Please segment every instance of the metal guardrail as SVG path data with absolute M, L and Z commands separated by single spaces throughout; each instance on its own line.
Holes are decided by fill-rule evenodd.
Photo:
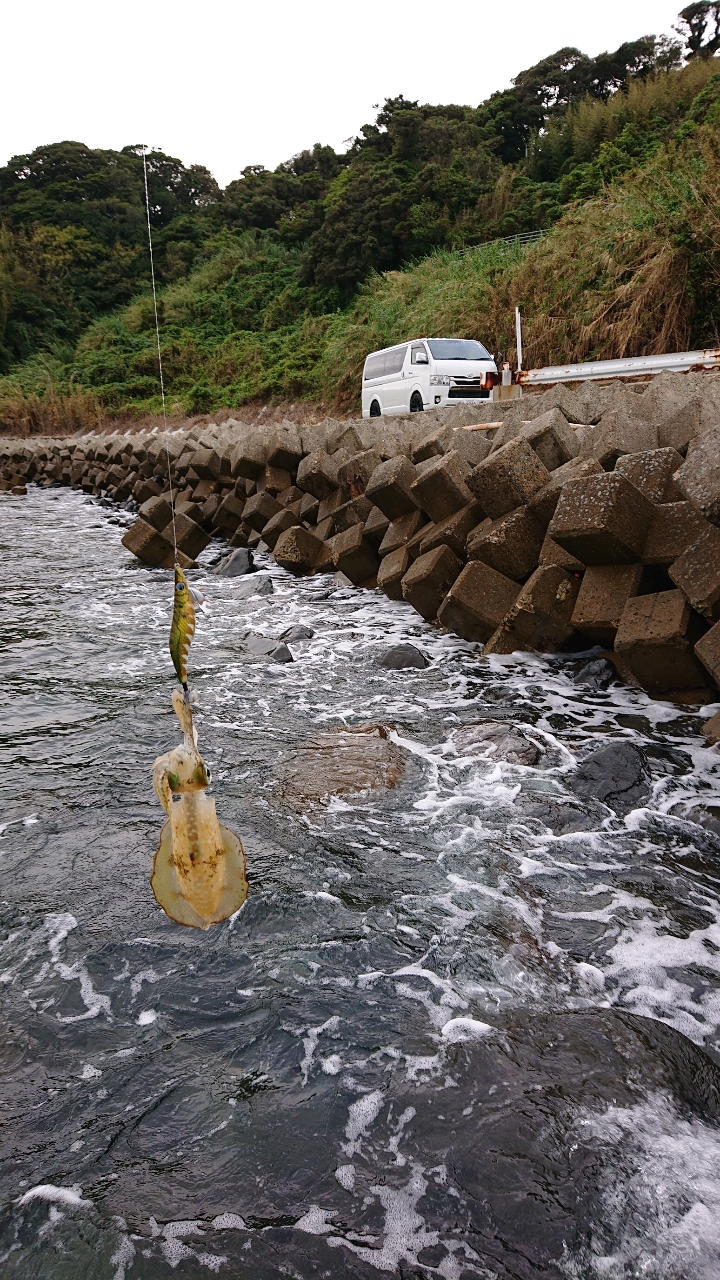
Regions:
M 720 348 L 633 358 L 622 360 L 608 360 L 548 367 L 539 369 L 522 370 L 515 375 L 515 380 L 524 386 L 553 383 L 604 379 L 616 377 L 631 377 L 664 372 L 687 372 L 720 367 Z
M 476 245 L 468 246 L 454 251 L 456 256 L 463 257 L 475 252 L 492 244 L 519 244 L 524 245 L 534 243 L 549 233 L 545 230 L 539 231 L 525 232 L 506 237 L 499 237 Z

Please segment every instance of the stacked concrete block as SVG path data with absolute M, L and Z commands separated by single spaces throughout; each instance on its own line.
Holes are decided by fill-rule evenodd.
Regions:
M 644 688 L 656 692 L 696 688 L 707 684 L 707 671 L 694 652 L 695 643 L 701 639 L 702 620 L 692 613 L 690 604 L 679 589 L 648 595 L 637 596 L 628 600 L 622 614 L 615 639 L 615 650 Z
M 360 586 L 378 585 L 392 600 L 404 600 L 426 617 L 495 653 L 534 648 L 544 651 L 597 644 L 616 649 L 618 666 L 654 692 L 702 687 L 720 672 L 720 560 L 720 377 L 665 375 L 647 384 L 587 383 L 580 387 L 557 387 L 513 401 L 460 406 L 403 419 L 254 426 L 233 421 L 179 432 L 90 435 L 66 441 L 14 441 L 0 447 L 0 491 L 27 484 L 72 484 L 79 490 L 137 502 L 140 516 L 123 541 L 148 564 L 171 567 L 173 559 L 171 487 L 181 563 L 192 564 L 213 536 L 273 550 L 278 563 L 296 574 L 340 570 Z
M 563 488 L 554 514 L 547 531 L 550 537 L 586 565 L 596 564 L 631 563 L 640 559 L 653 513 L 653 504 L 633 485 L 618 473 L 589 476 L 586 480 L 572 480 Z
M 558 566 L 539 566 L 526 583 L 487 644 L 484 652 L 504 654 L 520 650 L 535 650 L 541 652 L 554 652 L 562 648 L 573 636 L 572 616 L 580 585 L 579 580 Z
M 471 472 L 467 480 L 468 486 L 486 513 L 494 519 L 525 504 L 548 482 L 550 474 L 526 439 L 519 437 L 492 453 Z
M 637 595 L 642 580 L 643 568 L 642 563 L 631 564 L 591 566 L 584 573 L 571 619 L 573 627 L 594 643 L 612 649 L 624 609 L 629 599 Z

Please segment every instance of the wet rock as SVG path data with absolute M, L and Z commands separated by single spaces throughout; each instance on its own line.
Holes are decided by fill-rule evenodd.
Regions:
M 399 670 L 409 668 L 425 669 L 429 664 L 428 660 L 413 644 L 403 643 L 389 649 L 377 659 L 377 665 L 392 670 Z
M 214 572 L 217 576 L 226 577 L 234 577 L 243 576 L 254 571 L 255 567 L 252 552 L 249 548 L 237 548 L 230 556 L 226 558 Z
M 285 643 L 276 644 L 274 649 L 270 652 L 269 656 L 272 661 L 284 664 L 294 662 L 293 655 Z
M 454 732 L 451 738 L 459 756 L 483 757 L 493 762 L 501 759 L 513 764 L 534 765 L 540 757 L 540 750 L 536 744 L 524 737 L 518 729 L 511 725 L 498 721 L 486 721 L 464 727 Z
M 388 738 L 388 727 L 381 725 L 366 725 L 351 729 L 343 728 L 316 735 L 283 758 L 278 770 L 281 795 L 291 805 L 302 808 L 309 804 L 318 803 L 336 795 L 393 787 L 401 778 L 404 766 L 401 752 Z
M 555 835 L 561 835 L 577 832 L 591 830 L 598 825 L 585 811 L 574 807 L 570 804 L 549 798 L 523 805 L 523 814 L 529 817 L 535 818 L 552 830 Z
M 272 579 L 266 575 L 254 575 L 247 580 L 241 583 L 235 593 L 235 597 L 241 599 L 247 599 L 254 596 L 268 596 L 274 593 Z
M 597 799 L 622 816 L 643 802 L 650 794 L 649 775 L 644 754 L 641 749 L 629 742 L 613 742 L 589 755 L 582 763 L 575 774 L 568 779 L 569 784 L 577 795 L 587 799 Z
M 720 742 L 720 711 L 718 711 L 705 723 L 702 729 L 702 733 L 706 740 L 707 746 L 713 746 Z
M 288 643 L 296 643 L 300 641 L 312 639 L 315 634 L 313 629 L 302 624 L 295 624 L 281 633 L 280 639 Z
M 605 659 L 599 657 L 581 665 L 574 676 L 576 684 L 592 690 L 605 690 L 616 680 L 616 673 L 612 663 Z

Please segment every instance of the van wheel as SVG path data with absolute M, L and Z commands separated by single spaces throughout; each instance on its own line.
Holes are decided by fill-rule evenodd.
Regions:
M 416 391 L 412 395 L 410 401 L 410 412 L 422 412 L 424 409 L 423 399 L 420 393 Z
M 381 410 L 379 402 L 377 400 L 373 400 L 370 407 L 369 413 L 371 417 L 377 417 L 381 416 Z

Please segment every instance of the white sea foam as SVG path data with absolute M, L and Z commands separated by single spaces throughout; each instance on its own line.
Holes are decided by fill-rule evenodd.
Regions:
M 93 1201 L 82 1198 L 82 1187 L 76 1184 L 71 1187 L 62 1187 L 47 1183 L 36 1185 L 24 1193 L 17 1201 L 18 1205 L 22 1206 L 34 1200 L 39 1199 L 55 1204 L 62 1204 L 68 1207 L 81 1208 L 93 1208 Z
M 590 1226 L 591 1246 L 576 1256 L 568 1255 L 563 1266 L 571 1280 L 622 1280 L 629 1275 L 642 1276 L 644 1280 L 716 1280 L 720 1272 L 720 1132 L 697 1119 L 683 1118 L 667 1095 L 657 1094 L 629 1108 L 610 1107 L 606 1111 L 580 1114 L 576 1128 L 579 1141 L 601 1147 L 604 1157 L 599 1201 Z

